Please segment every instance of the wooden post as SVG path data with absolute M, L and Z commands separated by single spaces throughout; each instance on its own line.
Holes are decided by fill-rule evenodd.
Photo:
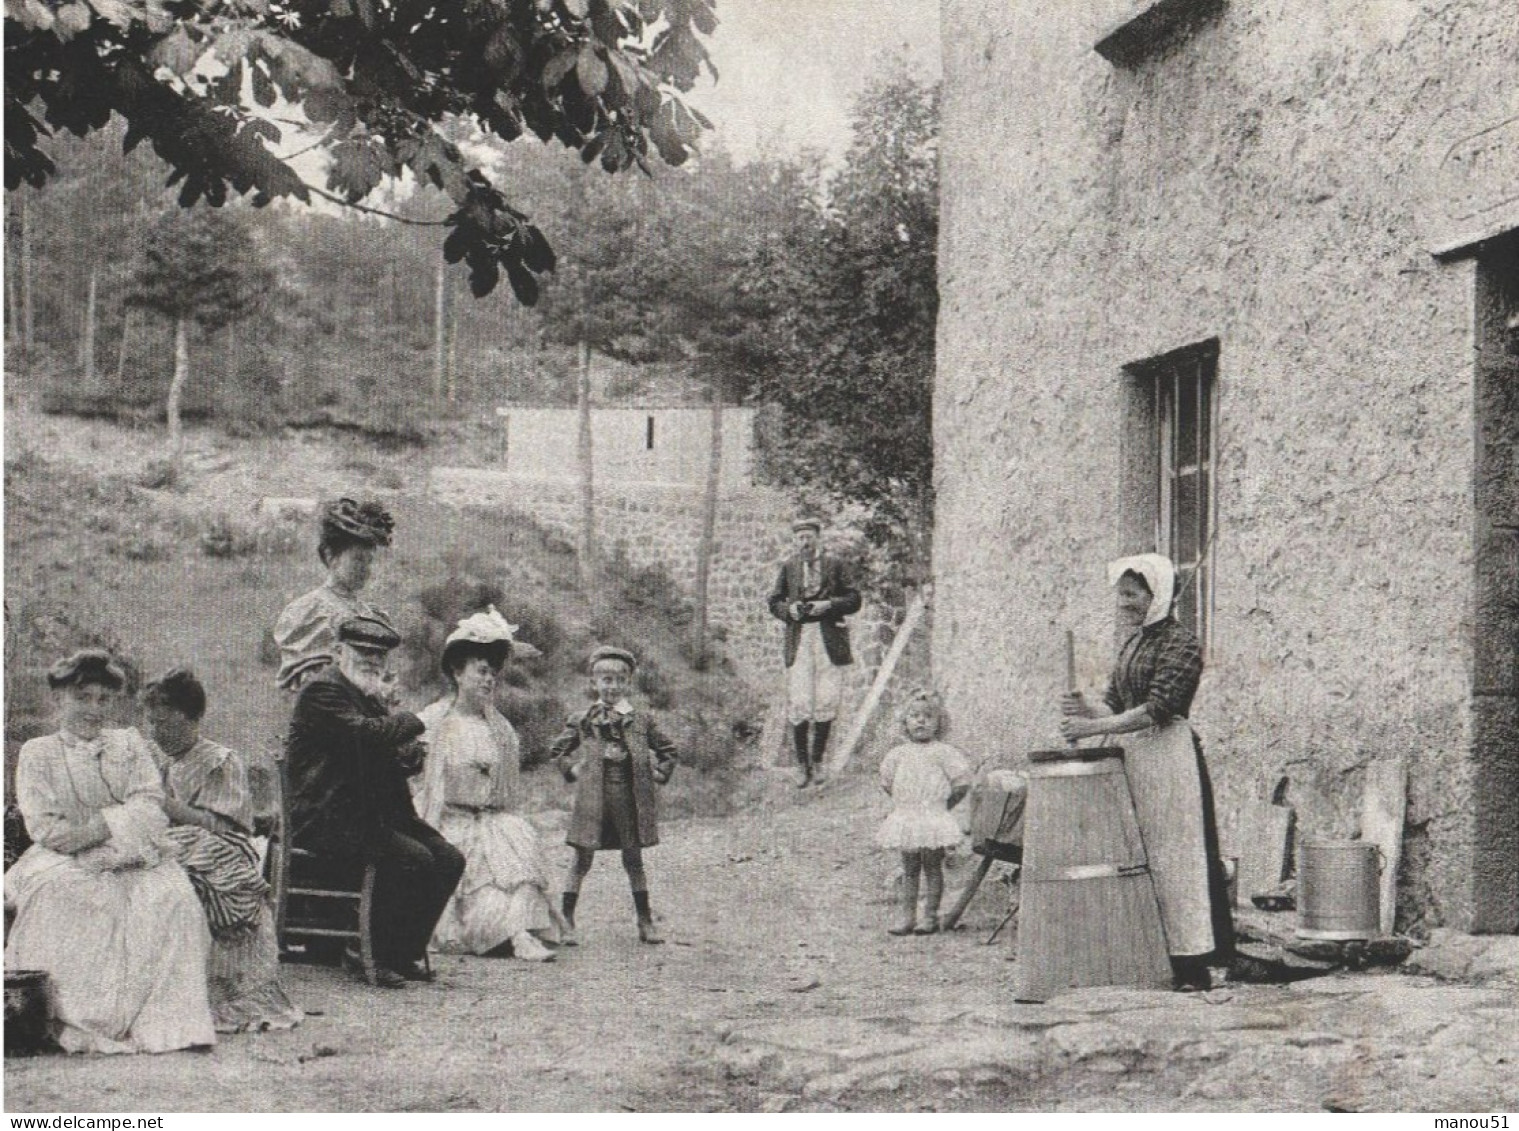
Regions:
M 1405 819 L 1407 784 L 1407 761 L 1401 755 L 1389 758 L 1373 760 L 1367 767 L 1364 786 L 1360 833 L 1362 839 L 1377 844 L 1380 852 L 1380 933 L 1385 936 L 1394 933 L 1396 911 L 1397 875 L 1401 860 L 1401 846 Z
M 852 721 L 850 729 L 835 758 L 828 768 L 829 777 L 836 775 L 846 768 L 881 698 L 908 643 L 924 614 L 932 587 L 927 586 L 913 596 L 903 621 L 876 675 L 867 697 Z

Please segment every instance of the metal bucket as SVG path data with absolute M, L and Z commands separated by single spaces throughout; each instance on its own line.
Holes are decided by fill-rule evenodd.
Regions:
M 1299 851 L 1297 897 L 1299 916 L 1298 937 L 1335 941 L 1367 940 L 1380 934 L 1380 887 L 1381 855 L 1377 844 L 1365 841 L 1319 841 L 1302 843 Z

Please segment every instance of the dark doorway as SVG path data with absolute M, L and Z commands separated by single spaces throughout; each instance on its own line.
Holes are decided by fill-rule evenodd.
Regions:
M 1475 552 L 1473 746 L 1475 776 L 1474 931 L 1493 933 L 1519 933 L 1519 725 L 1519 231 L 1491 242 L 1478 256 L 1476 276 L 1475 469 Z

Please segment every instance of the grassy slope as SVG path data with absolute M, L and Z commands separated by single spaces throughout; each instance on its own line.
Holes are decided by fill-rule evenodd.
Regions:
M 8 771 L 21 741 L 47 728 L 50 708 L 40 675 L 55 656 L 82 643 L 104 642 L 119 649 L 148 674 L 180 662 L 194 665 L 211 691 L 206 733 L 252 754 L 277 748 L 289 707 L 272 683 L 273 667 L 266 632 L 285 603 L 322 580 L 310 522 L 255 531 L 250 508 L 258 495 L 321 496 L 376 487 L 398 517 L 396 545 L 383 561 L 368 595 L 397 618 L 414 643 L 403 659 L 414 705 L 424 704 L 439 688 L 433 658 L 450 621 L 481 597 L 491 597 L 545 656 L 515 667 L 501 704 L 522 730 L 530 758 L 538 758 L 564 712 L 585 701 L 580 662 L 592 643 L 610 639 L 649 659 L 644 688 L 699 772 L 679 774 L 666 794 L 667 811 L 717 815 L 729 806 L 734 767 L 747 761 L 747 738 L 762 720 L 762 706 L 739 681 L 721 672 L 697 673 L 684 659 L 677 618 L 671 617 L 657 576 L 612 577 L 594 603 L 577 587 L 575 553 L 521 516 L 444 507 L 425 496 L 425 460 L 415 452 L 394 455 L 298 440 L 235 440 L 207 433 L 197 436 L 201 454 L 177 489 L 148 490 L 135 484 L 154 448 L 153 437 L 101 425 L 11 415 L 6 459 L 6 746 Z M 555 774 L 528 774 L 528 790 L 538 804 L 563 804 L 566 792 Z M 231 531 L 237 553 L 211 557 L 203 547 L 206 533 Z

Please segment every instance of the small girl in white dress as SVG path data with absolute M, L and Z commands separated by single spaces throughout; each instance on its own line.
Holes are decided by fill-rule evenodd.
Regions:
M 938 912 L 943 892 L 943 862 L 945 849 L 957 845 L 963 836 L 959 821 L 950 811 L 965 795 L 970 787 L 971 769 L 966 757 L 953 746 L 938 740 L 943 720 L 942 700 L 936 693 L 921 689 L 912 693 L 903 707 L 902 724 L 910 741 L 889 750 L 880 767 L 880 783 L 893 800 L 893 808 L 877 834 L 878 845 L 902 852 L 903 877 L 899 921 L 888 930 L 891 935 L 934 934 L 939 930 Z M 923 915 L 917 915 L 920 874 L 926 882 Z

